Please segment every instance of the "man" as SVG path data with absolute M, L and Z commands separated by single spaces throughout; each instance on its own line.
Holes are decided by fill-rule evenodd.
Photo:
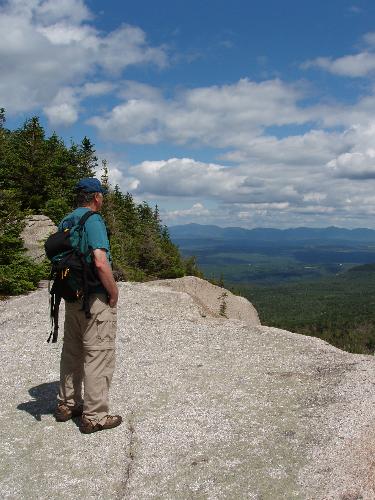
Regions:
M 106 227 L 101 216 L 95 213 L 85 223 L 81 243 L 81 251 L 92 249 L 92 263 L 95 267 L 100 283 L 94 290 L 90 290 L 90 306 L 91 318 L 87 318 L 82 308 L 82 301 L 65 302 L 65 312 L 64 337 L 60 367 L 60 383 L 57 407 L 55 411 L 56 421 L 66 421 L 73 417 L 81 416 L 80 432 L 89 433 L 116 427 L 122 423 L 122 417 L 109 415 L 108 402 L 108 395 L 115 364 L 115 344 L 117 313 L 118 289 L 112 274 L 110 249 Z M 63 219 L 58 227 L 60 231 L 74 226 L 88 210 L 99 212 L 103 203 L 103 195 L 106 191 L 97 178 L 84 178 L 76 184 L 77 200 L 77 208 Z M 82 398 L 82 382 L 84 387 L 84 402 Z

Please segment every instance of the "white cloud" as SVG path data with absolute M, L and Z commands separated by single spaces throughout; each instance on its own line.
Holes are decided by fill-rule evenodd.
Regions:
M 58 103 L 53 101 L 51 105 L 43 109 L 49 121 L 55 125 L 69 126 L 76 122 L 78 118 L 78 113 L 76 108 L 74 104 L 66 102 L 67 101 Z
M 347 153 L 342 154 L 337 158 L 329 162 L 327 165 L 334 170 L 337 175 L 341 177 L 345 177 L 351 179 L 375 179 L 375 149 L 369 149 L 363 153 L 359 152 Z
M 126 169 L 130 176 L 126 181 L 128 185 L 131 178 L 134 193 L 139 196 L 145 196 L 156 199 L 177 199 L 214 200 L 218 203 L 223 203 L 235 205 L 241 203 L 253 207 L 264 207 L 269 205 L 282 209 L 291 205 L 302 205 L 306 200 L 310 203 L 324 200 L 326 196 L 323 192 L 318 196 L 315 183 L 319 184 L 320 180 L 306 182 L 302 176 L 293 182 L 289 175 L 285 177 L 283 165 L 276 165 L 272 171 L 266 170 L 255 172 L 254 165 L 249 164 L 236 167 L 229 167 L 221 165 L 204 163 L 187 158 L 174 158 L 164 161 L 146 161 Z
M 248 162 L 234 167 L 200 162 L 190 158 L 173 158 L 162 161 L 149 161 L 131 166 L 124 164 L 121 158 L 101 153 L 105 157 L 109 157 L 111 182 L 119 184 L 123 192 L 131 191 L 138 203 L 145 199 L 152 204 L 157 203 L 162 209 L 162 219 L 169 224 L 196 222 L 225 225 L 239 225 L 243 227 L 269 226 L 274 227 L 289 227 L 295 225 L 319 226 L 332 224 L 351 227 L 361 225 L 370 225 L 375 213 L 375 199 L 372 183 L 360 180 L 358 176 L 348 178 L 324 164 L 292 166 L 275 162 L 262 168 Z M 371 141 L 369 137 L 363 141 L 363 148 Z M 357 130 L 357 136 L 364 136 L 364 130 Z
M 102 67 L 115 73 L 119 73 L 129 65 L 138 64 L 152 63 L 162 67 L 167 64 L 167 60 L 165 52 L 162 48 L 153 48 L 148 46 L 146 42 L 146 35 L 140 28 L 128 25 L 123 25 L 100 40 L 100 57 L 97 61 Z
M 375 142 L 375 121 L 367 126 L 354 126 L 346 132 L 346 135 L 351 138 L 352 146 L 345 151 L 338 155 L 327 163 L 327 167 L 332 171 L 335 176 L 350 179 L 364 180 L 375 179 L 375 150 L 374 146 Z
M 280 164 L 304 166 L 324 164 L 341 151 L 346 140 L 343 134 L 312 129 L 304 134 L 298 135 L 293 135 L 280 139 L 273 136 L 265 136 L 257 137 L 245 143 L 239 148 L 223 155 L 221 159 L 243 163 L 250 160 L 259 164 L 264 168 L 264 165 Z
M 0 83 L 0 101 L 9 114 L 28 111 L 40 107 L 50 108 L 49 117 L 53 118 L 58 115 L 56 106 L 60 107 L 65 117 L 71 116 L 68 120 L 59 120 L 72 123 L 74 114 L 71 102 L 61 102 L 61 92 L 63 88 L 81 86 L 93 79 L 98 80 L 102 71 L 116 73 L 121 72 L 130 65 L 143 64 L 165 65 L 167 61 L 166 53 L 164 47 L 152 47 L 147 44 L 146 35 L 140 28 L 128 25 L 122 25 L 114 31 L 107 34 L 102 34 L 89 24 L 92 15 L 82 0 L 62 0 L 58 2 L 50 0 L 9 0 L 0 6 L 0 30 L 2 37 L 0 48 L 0 69 L 2 77 Z
M 199 218 L 211 215 L 209 208 L 208 210 L 202 203 L 195 203 L 192 207 L 188 209 L 184 209 L 176 210 L 166 211 L 162 213 L 163 220 L 169 221 L 177 219 L 189 218 L 189 220 L 196 218 Z
M 373 75 L 375 71 L 375 54 L 374 50 L 375 46 L 375 33 L 371 32 L 365 34 L 362 38 L 363 41 L 366 46 L 364 50 L 355 54 L 346 55 L 337 58 L 327 57 L 320 57 L 304 62 L 301 66 L 304 70 L 313 67 L 317 67 L 326 70 L 331 73 L 337 75 L 355 78 Z M 359 12 L 353 5 L 352 12 Z
M 59 90 L 57 94 L 50 104 L 44 108 L 44 112 L 51 123 L 58 125 L 68 126 L 76 122 L 78 118 L 78 98 L 73 88 L 64 88 Z
M 82 0 L 45 0 L 43 1 L 36 1 L 32 2 L 35 6 L 33 13 L 37 21 L 47 24 L 58 22 L 62 20 L 68 20 L 73 23 L 78 24 L 93 17 L 89 10 Z
M 321 57 L 305 63 L 301 66 L 306 69 L 312 67 L 318 67 L 326 70 L 333 74 L 351 77 L 363 77 L 375 72 L 375 53 L 369 52 L 364 52 L 353 55 L 349 55 L 334 59 L 326 57 Z
M 62 87 L 48 105 L 43 108 L 44 112 L 51 124 L 55 126 L 69 126 L 73 124 L 78 120 L 81 102 L 85 97 L 94 96 L 99 96 L 111 92 L 115 87 L 111 82 L 89 82 L 80 87 Z
M 116 85 L 110 82 L 104 81 L 100 82 L 89 82 L 83 85 L 82 90 L 81 88 L 81 93 L 84 97 L 91 96 L 97 96 L 107 94 L 114 90 L 116 87 Z
M 323 201 L 327 198 L 327 194 L 326 193 L 318 192 L 309 192 L 303 195 L 303 201 L 310 202 L 319 202 Z
M 266 81 L 258 83 L 243 79 L 234 84 L 193 89 L 180 92 L 174 99 L 166 99 L 157 92 L 147 87 L 147 94 L 140 95 L 139 88 L 135 88 L 133 96 L 128 85 L 125 92 L 127 101 L 116 106 L 106 116 L 96 116 L 90 119 L 89 123 L 97 128 L 103 137 L 121 142 L 151 144 L 164 140 L 179 144 L 196 143 L 218 147 L 244 145 L 251 139 L 261 134 L 266 127 L 305 123 L 316 117 L 311 110 L 299 107 L 297 102 L 304 97 L 303 89 L 275 80 Z
M 37 32 L 47 39 L 52 45 L 64 47 L 65 46 L 69 46 L 73 44 L 78 44 L 83 45 L 85 49 L 97 49 L 98 45 L 96 30 L 87 25 L 71 25 L 65 21 L 51 25 L 37 27 Z
M 371 199 L 373 188 L 366 180 L 374 179 L 375 163 L 373 159 L 375 96 L 371 94 L 350 105 L 331 104 L 304 106 L 299 102 L 304 98 L 305 88 L 275 80 L 257 83 L 245 79 L 231 85 L 210 87 L 182 91 L 166 99 L 159 90 L 132 82 L 125 82 L 119 93 L 125 101 L 103 117 L 98 116 L 89 121 L 100 130 L 103 136 L 120 141 L 141 144 L 155 144 L 165 141 L 176 144 L 200 145 L 224 150 L 220 158 L 223 164 L 201 162 L 191 158 L 173 158 L 162 161 L 145 161 L 128 169 L 136 196 L 177 206 L 183 199 L 206 206 L 206 201 L 217 204 L 217 209 L 201 215 L 201 221 L 251 227 L 258 225 L 282 226 L 304 224 L 364 225 L 372 216 L 375 207 L 372 203 L 363 208 L 361 200 Z M 269 134 L 269 127 L 279 128 L 283 133 L 283 125 L 304 125 L 306 132 L 279 138 Z M 173 221 L 200 221 L 199 216 L 176 208 L 168 212 L 174 212 Z M 235 162 L 235 166 L 225 166 L 226 161 Z M 335 131 L 328 127 L 339 127 Z
M 146 161 L 129 168 L 129 173 L 139 181 L 136 192 L 147 193 L 152 193 L 153 195 L 190 197 L 205 196 L 222 198 L 232 193 L 240 192 L 243 183 L 246 177 L 240 174 L 234 169 L 214 164 L 208 164 L 187 158 L 173 158 L 163 161 Z

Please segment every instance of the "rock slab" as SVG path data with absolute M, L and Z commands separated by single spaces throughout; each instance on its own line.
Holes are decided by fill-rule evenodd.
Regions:
M 125 423 L 113 430 L 87 435 L 80 435 L 76 422 L 56 423 L 52 415 L 58 384 L 61 337 L 56 345 L 46 344 L 48 329 L 48 292 L 44 289 L 0 303 L 1 349 L 0 375 L 2 382 L 0 445 L 0 489 L 2 498 L 11 499 L 207 499 L 312 499 L 374 499 L 374 455 L 375 379 L 374 358 L 345 353 L 317 339 L 224 317 L 202 317 L 200 307 L 190 295 L 159 284 L 121 283 L 120 288 L 117 364 L 111 392 L 112 411 L 123 415 Z
M 21 235 L 27 255 L 35 262 L 39 263 L 42 262 L 45 257 L 44 242 L 49 235 L 57 231 L 56 225 L 47 216 L 41 215 L 32 215 L 25 218 L 26 223 Z
M 224 288 L 214 285 L 207 281 L 193 276 L 187 276 L 182 278 L 161 280 L 150 282 L 149 285 L 164 286 L 168 287 L 175 291 L 184 292 L 190 295 L 197 305 L 202 317 L 208 316 L 215 317 L 223 317 L 229 319 L 236 319 L 241 320 L 250 325 L 260 325 L 258 313 L 254 307 L 246 298 L 235 295 Z

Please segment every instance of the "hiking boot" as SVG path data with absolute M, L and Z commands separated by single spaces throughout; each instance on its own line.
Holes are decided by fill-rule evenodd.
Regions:
M 79 428 L 82 433 L 91 433 L 103 430 L 110 429 L 114 428 L 118 426 L 122 423 L 122 417 L 118 415 L 107 415 L 104 424 L 101 424 L 91 421 L 84 416 L 81 417 L 81 423 Z
M 56 421 L 60 422 L 64 422 L 67 421 L 72 418 L 75 417 L 81 416 L 83 412 L 83 406 L 81 405 L 70 406 L 65 403 L 61 402 L 59 402 L 55 410 L 54 414 Z

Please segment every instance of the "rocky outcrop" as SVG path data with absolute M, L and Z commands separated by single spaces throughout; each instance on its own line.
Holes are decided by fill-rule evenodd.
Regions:
M 312 499 L 375 499 L 374 472 L 375 369 L 373 357 L 343 352 L 318 339 L 224 317 L 202 316 L 201 307 L 192 296 L 161 284 L 121 283 L 118 316 L 117 361 L 111 392 L 112 412 L 122 414 L 126 422 L 117 429 L 81 436 L 75 422 L 57 423 L 52 416 L 58 384 L 61 341 L 51 346 L 45 342 L 49 327 L 47 290 L 39 290 L 28 295 L 0 302 L 1 345 L 0 372 L 2 387 L 0 442 L 0 488 L 2 499 L 127 499 L 132 500 L 165 499 L 169 500 L 212 499 Z
M 164 286 L 179 292 L 184 292 L 190 295 L 197 305 L 202 316 L 223 317 L 230 319 L 237 319 L 245 322 L 250 325 L 259 325 L 260 323 L 257 311 L 253 306 L 246 298 L 235 295 L 226 289 L 212 284 L 205 280 L 192 276 L 187 276 L 182 278 L 174 279 L 159 280 L 147 283 L 150 285 Z
M 48 236 L 57 230 L 56 225 L 47 216 L 41 215 L 31 215 L 26 218 L 26 224 L 21 234 L 22 240 L 26 249 L 26 253 L 34 262 L 41 262 L 45 257 L 44 246 L 44 242 Z

